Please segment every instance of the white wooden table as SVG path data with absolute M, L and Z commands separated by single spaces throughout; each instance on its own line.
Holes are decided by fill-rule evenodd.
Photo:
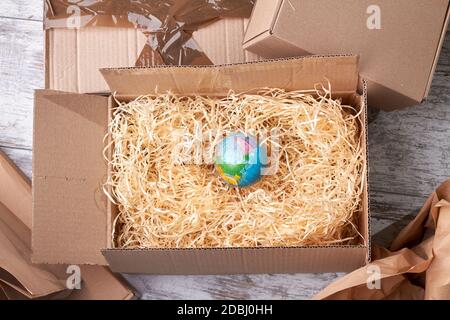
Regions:
M 428 101 L 423 105 L 391 113 L 380 112 L 376 118 L 369 126 L 370 172 L 371 205 L 373 242 L 386 245 L 419 209 L 428 195 L 443 181 L 450 176 L 450 34 L 447 34 Z M 1 0 L 0 5 L 0 148 L 10 156 L 27 175 L 31 178 L 33 99 L 33 89 L 43 88 L 44 80 L 42 15 L 42 0 Z M 320 274 L 279 274 L 212 276 L 171 276 L 131 275 L 125 276 L 140 292 L 144 298 L 155 299 L 194 298 L 199 299 L 232 298 L 255 299 L 300 299 L 309 298 L 340 275 L 335 273 Z

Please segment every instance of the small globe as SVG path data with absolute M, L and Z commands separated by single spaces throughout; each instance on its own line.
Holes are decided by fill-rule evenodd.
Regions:
M 265 145 L 258 144 L 258 140 L 253 136 L 240 133 L 233 133 L 223 138 L 216 147 L 215 154 L 215 168 L 219 175 L 225 182 L 234 187 L 245 187 L 254 183 L 260 179 L 262 166 L 267 163 L 267 149 Z

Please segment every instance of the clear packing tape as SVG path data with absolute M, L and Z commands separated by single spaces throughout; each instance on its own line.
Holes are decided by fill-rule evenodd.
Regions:
M 61 28 L 109 27 L 134 28 L 141 30 L 148 39 L 135 64 L 137 66 L 164 65 L 207 65 L 212 63 L 192 37 L 192 33 L 203 25 L 224 17 L 249 17 L 255 0 L 119 0 L 45 0 L 44 13 L 44 29 Z

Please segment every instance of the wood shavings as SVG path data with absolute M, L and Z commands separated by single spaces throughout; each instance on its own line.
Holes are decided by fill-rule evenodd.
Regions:
M 320 90 L 286 92 L 279 89 L 263 89 L 257 94 L 238 94 L 231 92 L 224 99 L 199 96 L 177 96 L 170 93 L 142 96 L 128 103 L 122 103 L 114 110 L 108 133 L 112 142 L 105 150 L 113 153 L 108 160 L 112 170 L 105 187 L 110 190 L 108 196 L 117 204 L 119 213 L 115 221 L 113 236 L 114 246 L 122 248 L 168 248 L 290 246 L 350 244 L 358 240 L 359 235 L 355 226 L 360 208 L 364 181 L 365 153 L 361 146 L 361 111 L 331 98 L 331 89 L 321 87 Z M 277 141 L 271 136 L 266 139 L 272 151 L 272 163 L 279 163 L 276 173 L 264 176 L 257 184 L 241 189 L 230 188 L 215 174 L 213 165 L 204 159 L 211 157 L 221 132 L 266 133 L 275 128 L 277 133 Z M 180 148 L 195 156 L 188 161 L 179 155 Z M 203 160 L 194 149 L 200 144 L 205 151 Z M 197 136 L 200 130 L 208 138 L 201 142 Z M 220 132 L 216 137 L 211 132 Z

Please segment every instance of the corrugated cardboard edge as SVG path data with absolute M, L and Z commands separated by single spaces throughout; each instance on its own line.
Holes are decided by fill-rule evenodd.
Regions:
M 114 218 L 117 214 L 117 207 L 113 204 L 111 200 L 108 199 L 107 204 L 107 221 L 109 222 L 107 225 L 107 248 L 113 247 L 113 232 Z M 108 123 L 111 123 L 113 116 L 113 108 L 115 105 L 115 100 L 114 96 L 109 96 L 108 101 Z M 113 168 L 111 163 L 108 163 L 107 168 L 107 177 L 111 177 Z M 104 186 L 109 195 L 113 194 L 111 185 Z M 108 131 L 107 140 L 107 144 L 111 146 L 112 140 L 111 133 L 110 135 Z M 106 151 L 108 159 L 111 159 L 112 155 L 112 148 L 110 148 Z
M 366 262 L 369 263 L 372 257 L 371 248 L 371 224 L 370 187 L 369 180 L 370 170 L 369 163 L 370 165 L 369 156 L 369 141 L 368 130 L 369 126 L 368 119 L 368 98 L 367 81 L 362 78 L 362 97 L 364 106 L 365 120 L 364 127 L 365 125 L 365 133 L 366 155 L 366 167 L 365 171 L 366 177 L 365 181 L 366 195 L 365 203 L 367 204 L 367 237 L 366 241 L 367 245 L 367 258 Z
M 100 70 L 106 77 L 111 73 L 119 71 L 130 71 L 135 72 L 140 70 L 144 70 L 163 69 L 172 69 L 170 68 L 179 69 L 190 69 L 217 68 L 234 66 L 241 65 L 246 65 L 261 64 L 281 61 L 298 60 L 320 58 L 353 58 L 357 59 L 356 67 L 358 66 L 359 60 L 359 56 L 356 54 L 349 53 L 347 54 L 337 54 L 315 55 L 303 56 L 287 57 L 267 59 L 234 63 L 228 63 L 212 65 L 157 65 L 145 67 L 145 66 L 118 67 L 114 68 L 101 68 Z
M 442 50 L 443 43 L 444 43 L 450 19 L 450 1 L 448 6 L 447 11 L 446 17 L 444 21 L 441 35 L 436 52 L 433 63 L 430 73 L 427 86 L 422 99 L 426 99 L 429 93 L 432 83 L 433 78 L 438 62 L 441 50 Z
M 336 55 L 313 55 L 298 57 L 292 57 L 272 59 L 217 65 L 191 66 L 169 66 L 163 65 L 148 67 L 101 68 L 100 71 L 108 84 L 111 91 L 116 93 L 121 98 L 130 98 L 154 92 L 156 87 L 160 91 L 170 90 L 177 95 L 178 91 L 178 85 L 176 80 L 176 76 L 182 76 L 186 77 L 186 71 L 191 70 L 195 72 L 208 69 L 213 69 L 220 70 L 235 81 L 238 81 L 239 77 L 233 69 L 240 66 L 267 65 L 273 69 L 276 63 L 284 61 L 294 64 L 299 63 L 305 63 L 306 65 L 302 67 L 302 71 L 308 67 L 308 71 L 312 72 L 313 70 L 321 74 L 328 68 L 335 64 L 337 59 L 341 60 L 339 64 L 340 69 L 340 73 L 336 72 L 335 79 L 340 78 L 336 75 L 345 73 L 350 77 L 347 81 L 341 81 L 340 86 L 344 87 L 343 83 L 346 83 L 345 87 L 350 88 L 349 90 L 356 91 L 359 79 L 358 70 L 359 56 L 348 54 L 338 54 Z M 209 83 L 216 91 L 199 92 L 197 88 L 195 94 L 213 95 L 220 91 L 226 94 L 230 89 L 224 90 L 227 84 L 223 83 L 221 88 L 217 88 L 218 79 L 215 77 L 215 83 Z M 258 82 L 263 80 L 264 84 L 253 84 L 243 91 L 250 91 L 253 89 L 270 86 L 271 84 L 266 84 L 267 80 L 258 78 Z M 169 69 L 173 72 L 169 75 L 159 75 L 157 80 L 154 76 L 159 69 Z M 335 85 L 334 94 L 342 93 Z M 252 71 L 250 70 L 243 74 L 241 69 L 241 77 Z M 170 82 L 171 86 L 170 88 L 163 87 Z M 199 81 L 196 85 L 198 87 L 203 82 Z M 327 79 L 321 78 L 318 83 Z M 310 84 L 312 88 L 314 83 Z M 319 62 L 319 58 L 323 60 Z M 320 66 L 320 70 L 316 70 Z M 330 81 L 334 81 L 331 77 Z

